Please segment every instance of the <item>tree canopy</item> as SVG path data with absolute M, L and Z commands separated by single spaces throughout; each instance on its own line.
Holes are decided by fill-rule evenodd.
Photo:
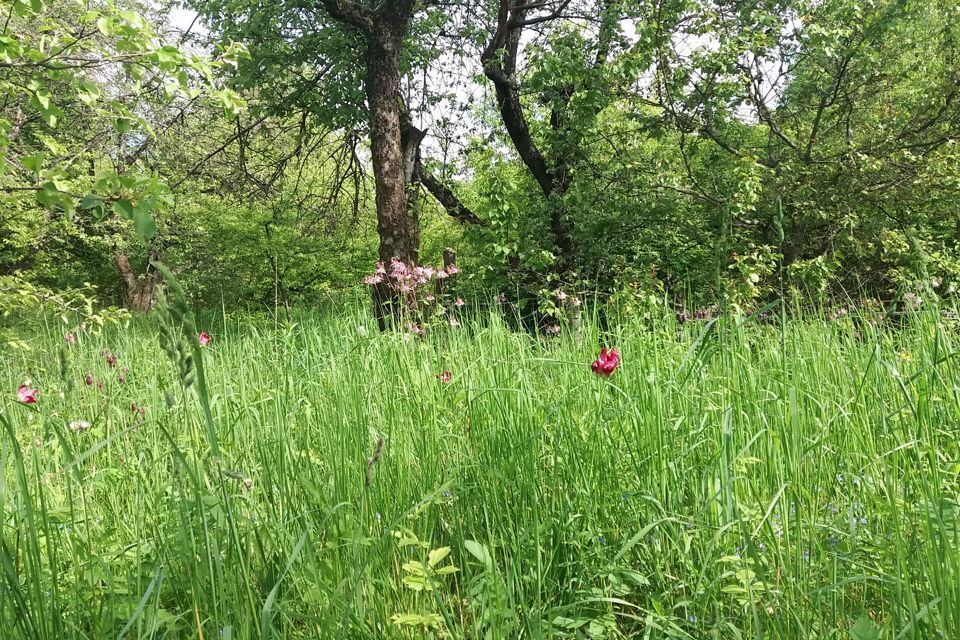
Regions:
M 705 0 L 416 2 L 412 0 L 188 0 L 202 29 L 179 33 L 151 3 L 16 1 L 9 5 L 0 42 L 0 237 L 0 274 L 55 288 L 94 282 L 108 298 L 135 308 L 148 308 L 152 297 L 151 259 L 170 262 L 208 303 L 287 306 L 358 288 L 377 263 L 438 264 L 447 245 L 459 254 L 462 291 L 504 291 L 533 315 L 557 312 L 556 291 L 658 296 L 679 305 L 732 304 L 746 309 L 778 296 L 862 295 L 891 299 L 907 291 L 949 294 L 958 279 L 958 29 L 960 8 L 950 0 L 927 2 L 831 0 L 716 2 Z M 384 284 L 374 286 L 378 309 L 403 303 Z

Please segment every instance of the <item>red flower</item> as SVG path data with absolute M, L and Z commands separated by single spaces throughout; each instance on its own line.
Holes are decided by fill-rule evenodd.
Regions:
M 93 384 L 94 380 L 94 379 L 91 373 L 87 373 L 84 379 L 86 385 L 89 386 Z
M 104 358 L 109 367 L 113 368 L 117 361 L 117 356 L 108 351 L 102 351 L 101 354 Z
M 452 378 L 451 372 L 447 370 L 441 373 L 436 374 L 435 377 L 441 382 L 445 384 L 450 383 Z
M 199 346 L 203 347 L 207 346 L 212 340 L 211 336 L 206 332 L 201 332 L 198 337 Z
M 24 384 L 19 387 L 17 393 L 19 401 L 25 404 L 35 404 L 37 401 L 36 395 L 38 394 L 38 389 Z
M 615 348 L 608 349 L 603 347 L 598 358 L 592 364 L 592 369 L 595 374 L 605 377 L 609 377 L 616 369 L 620 362 L 620 356 Z

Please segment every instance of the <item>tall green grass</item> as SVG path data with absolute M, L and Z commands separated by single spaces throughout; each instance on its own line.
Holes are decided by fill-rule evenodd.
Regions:
M 726 320 L 677 326 L 674 320 L 614 324 L 601 335 L 596 321 L 543 339 L 511 331 L 493 314 L 418 338 L 376 333 L 362 312 L 345 311 L 278 327 L 272 322 L 226 317 L 203 326 L 215 340 L 202 354 L 207 383 L 185 389 L 148 323 L 98 336 L 79 334 L 76 347 L 67 348 L 59 325 L 40 326 L 25 349 L 0 352 L 0 579 L 0 637 L 7 638 L 927 638 L 960 638 L 960 553 L 958 549 L 960 378 L 954 355 L 957 333 L 933 314 L 908 318 L 900 327 L 809 318 L 778 325 Z M 589 367 L 601 344 L 619 347 L 624 363 L 611 379 L 596 378 Z M 15 388 L 27 377 L 41 389 L 38 405 L 18 405 Z M 105 348 L 120 356 L 113 370 L 99 354 Z M 214 439 L 198 398 L 209 401 Z M 93 426 L 77 434 L 68 425 L 82 419 Z M 88 371 L 105 386 L 85 385 Z M 130 404 L 147 407 L 142 420 Z M 448 385 L 435 377 L 450 370 Z

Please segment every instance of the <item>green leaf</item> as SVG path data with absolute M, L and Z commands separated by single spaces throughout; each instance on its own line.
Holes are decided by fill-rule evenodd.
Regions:
M 492 567 L 492 558 L 486 546 L 478 542 L 471 540 L 464 540 L 464 548 L 475 558 L 488 568 Z
M 431 568 L 435 567 L 447 557 L 451 551 L 450 547 L 442 547 L 431 551 L 430 552 L 428 558 L 428 564 Z
M 87 210 L 92 209 L 98 206 L 102 206 L 102 199 L 98 196 L 94 194 L 86 194 L 82 199 L 79 205 L 79 209 L 83 210 Z
M 45 88 L 41 88 L 34 93 L 32 101 L 36 107 L 42 110 L 49 109 L 51 96 L 49 90 Z
M 146 199 L 141 200 L 135 208 L 133 213 L 134 217 L 134 228 L 138 235 L 146 239 L 152 238 L 156 233 L 156 225 L 151 212 L 155 201 L 151 198 Z
M 86 81 L 79 81 L 77 88 L 77 96 L 82 102 L 88 106 L 91 106 L 95 104 L 99 98 L 100 94 L 100 89 L 93 83 Z
M 39 175 L 44 161 L 44 153 L 38 153 L 29 156 L 23 157 L 21 161 L 24 167 L 36 175 Z
M 434 571 L 434 575 L 442 576 L 452 574 L 460 570 L 459 568 L 452 564 L 439 568 Z
M 61 109 L 55 105 L 51 105 L 50 107 L 42 112 L 42 116 L 46 124 L 51 128 L 55 128 L 64 115 Z
M 76 207 L 75 198 L 69 194 L 61 193 L 60 198 L 60 205 L 63 211 L 68 217 L 72 217 L 75 212 Z
M 100 32 L 104 35 L 108 37 L 112 35 L 114 28 L 114 24 L 112 20 L 105 16 L 101 16 L 97 21 L 97 26 Z
M 37 193 L 36 198 L 39 204 L 47 209 L 51 209 L 60 203 L 60 193 L 52 182 L 46 182 Z
M 121 199 L 113 202 L 113 209 L 116 214 L 125 219 L 132 220 L 134 216 L 134 206 L 128 199 Z
M 874 625 L 866 615 L 861 616 L 850 630 L 850 635 L 852 640 L 879 640 L 881 636 L 881 632 L 879 628 Z

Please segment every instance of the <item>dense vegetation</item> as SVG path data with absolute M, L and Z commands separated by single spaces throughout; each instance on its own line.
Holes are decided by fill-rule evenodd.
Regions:
M 158 276 L 148 263 L 161 258 L 177 271 L 197 300 L 230 308 L 308 305 L 356 288 L 377 260 L 438 263 L 447 245 L 459 253 L 464 291 L 504 290 L 529 313 L 555 315 L 555 289 L 646 297 L 651 294 L 688 307 L 716 303 L 747 308 L 781 296 L 863 295 L 883 299 L 953 291 L 957 279 L 958 62 L 959 9 L 955 0 L 924 2 L 838 0 L 587 2 L 386 2 L 378 10 L 350 0 L 328 0 L 305 7 L 299 0 L 190 0 L 199 15 L 187 31 L 170 26 L 164 7 L 135 3 L 15 1 L 8 4 L 0 48 L 0 275 L 4 292 L 30 285 L 56 290 L 92 283 L 106 302 L 146 309 Z
M 929 0 L 3 0 L 0 12 L 0 638 L 801 638 L 870 640 L 960 638 L 960 407 L 955 296 L 960 280 L 960 1 Z
M 609 379 L 591 373 L 599 328 L 587 320 L 578 331 L 540 339 L 508 330 L 495 311 L 418 339 L 366 330 L 373 317 L 352 313 L 298 317 L 295 327 L 219 317 L 202 326 L 213 338 L 202 354 L 206 385 L 182 394 L 178 371 L 159 348 L 152 329 L 77 335 L 68 345 L 56 323 L 41 332 L 32 351 L 5 354 L 0 385 L 12 389 L 28 375 L 38 390 L 36 404 L 3 408 L 4 517 L 0 621 L 7 637 L 405 638 L 952 638 L 960 634 L 960 557 L 957 545 L 958 460 L 955 329 L 926 314 L 893 331 L 873 317 L 795 320 L 786 326 L 725 320 L 677 325 L 672 315 L 651 324 L 624 322 L 603 338 L 619 346 L 623 361 Z

